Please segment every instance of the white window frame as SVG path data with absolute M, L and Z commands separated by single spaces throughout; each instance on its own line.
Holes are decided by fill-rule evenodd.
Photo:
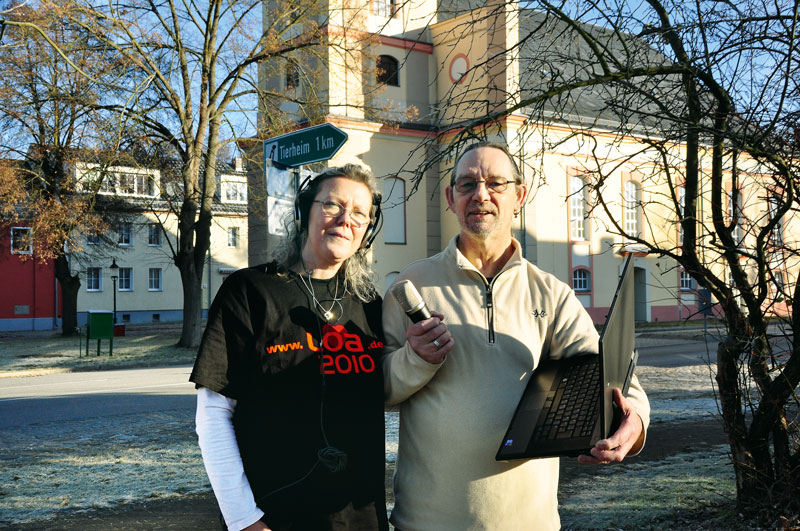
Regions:
M 640 188 L 636 182 L 632 180 L 627 180 L 624 184 L 624 228 L 627 235 L 638 237 L 640 236 L 639 209 L 640 199 Z
M 771 222 L 777 217 L 777 212 L 781 205 L 781 198 L 776 194 L 770 194 L 769 199 L 768 197 L 769 222 Z M 772 241 L 772 246 L 779 247 L 783 245 L 783 220 L 778 220 L 777 224 L 773 227 L 771 235 Z
M 681 291 L 692 291 L 696 289 L 695 282 L 692 276 L 686 271 L 681 269 L 679 279 L 679 286 Z
M 237 180 L 227 180 L 222 182 L 222 202 L 245 204 L 247 203 L 247 184 L 245 181 Z
M 121 292 L 130 292 L 134 291 L 134 275 L 132 267 L 120 267 L 117 285 L 117 290 Z
M 86 290 L 89 292 L 103 292 L 103 275 L 102 268 L 98 267 L 87 267 L 86 272 Z
M 228 235 L 227 243 L 229 248 L 239 248 L 239 227 L 233 227 L 228 227 L 227 235 Z
M 734 226 L 731 235 L 737 248 L 741 247 L 743 240 L 743 233 L 741 224 L 742 218 L 742 203 L 741 205 L 742 195 L 740 190 L 736 188 L 732 188 L 728 194 L 728 203 L 729 224 L 733 222 Z
M 161 227 L 159 223 L 148 223 L 148 246 L 162 246 L 162 234 Z
M 32 236 L 33 229 L 30 227 L 15 226 L 10 228 L 10 250 L 11 254 L 16 254 L 25 255 L 33 253 L 33 234 Z M 20 236 L 15 235 L 25 233 L 27 242 L 27 249 L 16 249 L 15 247 Z
M 163 291 L 163 273 L 161 268 L 149 268 L 148 275 L 148 291 Z
M 372 11 L 375 15 L 384 17 L 389 18 L 393 18 L 397 12 L 397 0 L 372 0 Z
M 582 268 L 578 268 L 572 271 L 572 287 L 575 292 L 580 293 L 584 293 L 591 292 L 592 287 L 591 284 L 591 273 L 588 269 Z
M 124 246 L 128 247 L 133 245 L 133 228 L 131 222 L 120 222 L 118 229 L 118 246 Z
M 102 238 L 100 234 L 98 233 L 90 232 L 88 233 L 87 234 L 86 239 L 87 245 L 98 245 L 102 244 Z
M 585 182 L 580 176 L 572 176 L 570 179 L 570 198 L 569 202 L 570 216 L 570 239 L 573 241 L 586 241 L 585 206 L 586 208 L 585 188 Z
M 679 222 L 678 220 L 679 239 L 678 242 L 679 246 L 683 246 L 684 236 L 684 232 L 682 220 L 685 215 L 685 211 L 686 195 L 685 186 L 679 186 L 677 190 L 678 194 Z

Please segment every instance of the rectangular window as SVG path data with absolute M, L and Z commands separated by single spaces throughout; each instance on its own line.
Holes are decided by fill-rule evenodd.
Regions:
M 148 291 L 162 291 L 162 268 L 150 268 L 148 275 Z
M 626 234 L 630 237 L 638 237 L 639 235 L 639 191 L 637 184 L 633 181 L 626 181 L 624 187 L 624 227 Z
M 741 211 L 742 213 L 741 196 L 740 190 L 732 190 L 728 195 L 729 207 L 728 211 L 729 215 L 729 221 L 732 227 L 731 236 L 737 248 L 740 247 L 743 241 L 743 237 L 741 225 L 742 220 Z
M 681 221 L 684 217 L 686 197 L 685 196 L 685 187 L 679 186 L 677 192 L 678 190 L 679 224 L 679 245 L 682 246 L 683 244 L 684 234 L 683 225 Z
M 86 271 L 86 287 L 87 291 L 102 291 L 102 268 L 96 267 L 88 267 Z
M 573 241 L 582 241 L 586 239 L 585 230 L 585 199 L 584 182 L 580 177 L 574 176 L 570 178 L 570 236 Z
M 156 223 L 150 223 L 148 226 L 148 245 L 155 246 L 161 246 L 161 237 L 162 233 L 160 224 Z
M 87 244 L 92 245 L 98 245 L 102 243 L 101 236 L 100 234 L 96 233 L 88 233 L 87 236 Z
M 120 267 L 119 270 L 118 291 L 133 291 L 133 272 L 132 268 L 128 267 Z
M 11 227 L 11 254 L 32 254 L 33 250 L 32 243 L 32 228 L 28 227 Z
M 247 203 L 247 184 L 244 182 L 225 182 L 223 185 L 223 201 L 228 202 L 243 203 Z
M 238 247 L 239 239 L 239 231 L 238 227 L 228 227 L 228 247 L 234 248 Z
M 396 0 L 373 0 L 372 3 L 373 13 L 379 16 L 388 17 L 393 17 L 396 12 Z
M 683 291 L 690 291 L 695 289 L 694 279 L 687 272 L 682 270 L 680 273 L 680 289 Z
M 769 196 L 768 204 L 769 202 L 769 221 L 771 222 L 777 218 L 779 210 L 781 206 L 781 197 L 775 194 Z M 772 245 L 776 247 L 782 246 L 783 242 L 783 237 L 782 220 L 778 219 L 777 223 L 773 228 L 771 233 Z
M 105 191 L 114 192 L 114 184 L 116 187 L 116 193 L 122 195 L 131 195 L 152 197 L 156 195 L 156 189 L 155 176 L 143 173 L 134 173 L 124 172 L 115 174 L 114 179 L 108 179 L 110 191 L 104 187 L 101 191 Z
M 132 246 L 132 224 L 129 222 L 121 222 L 119 226 L 118 245 L 123 246 Z

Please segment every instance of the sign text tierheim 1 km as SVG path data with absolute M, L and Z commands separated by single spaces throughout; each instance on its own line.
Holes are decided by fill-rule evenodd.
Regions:
M 265 158 L 270 159 L 275 163 L 288 167 L 294 167 L 330 159 L 341 147 L 347 139 L 347 134 L 332 124 L 325 123 L 320 125 L 298 130 L 290 133 L 269 139 L 265 141 Z

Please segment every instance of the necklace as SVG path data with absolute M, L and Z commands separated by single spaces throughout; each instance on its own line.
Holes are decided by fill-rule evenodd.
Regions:
M 340 301 L 344 298 L 338 296 L 338 273 L 336 276 L 336 281 L 333 300 L 329 308 L 325 308 L 316 297 L 314 292 L 313 283 L 309 273 L 309 281 L 307 284 L 301 273 L 299 277 L 303 285 L 307 290 L 311 296 L 313 303 L 319 310 L 326 321 L 330 322 L 334 321 L 335 314 L 333 310 L 337 304 L 341 309 L 341 305 Z

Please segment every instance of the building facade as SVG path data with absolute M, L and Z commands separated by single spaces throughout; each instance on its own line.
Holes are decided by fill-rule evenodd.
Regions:
M 330 38 L 327 51 L 311 60 L 274 60 L 262 68 L 260 83 L 264 89 L 300 95 L 316 90 L 314 108 L 280 100 L 273 104 L 302 127 L 311 122 L 331 122 L 348 133 L 348 141 L 328 165 L 354 161 L 368 166 L 383 182 L 386 222 L 373 252 L 379 287 L 386 288 L 404 265 L 440 251 L 458 231 L 457 219 L 449 212 L 444 192 L 453 163 L 446 147 L 463 132 L 464 123 L 503 111 L 512 112 L 483 126 L 482 137 L 509 145 L 529 187 L 529 198 L 514 230 L 527 259 L 569 284 L 597 324 L 604 322 L 625 255 L 633 254 L 637 321 L 675 321 L 701 318 L 701 295 L 695 281 L 670 258 L 648 254 L 636 237 L 679 252 L 682 234 L 675 207 L 682 209 L 682 183 L 670 180 L 644 150 L 635 130 L 621 140 L 612 118 L 594 115 L 591 98 L 576 104 L 574 116 L 533 124 L 527 109 L 515 107 L 525 90 L 519 73 L 530 70 L 535 52 L 520 46 L 520 36 L 539 23 L 538 15 L 514 3 L 494 3 L 472 8 L 459 1 L 445 7 L 444 2 L 371 0 L 346 3 L 330 1 L 322 29 Z M 757 163 L 744 161 L 728 174 L 727 223 L 739 217 L 756 221 L 741 229 L 743 239 L 769 220 L 770 202 L 757 191 L 766 189 Z M 711 207 L 704 198 L 697 204 L 699 239 L 710 239 Z M 258 249 L 267 249 L 276 236 L 268 226 L 251 227 L 251 238 L 263 238 Z M 782 243 L 796 235 L 796 220 L 784 218 L 778 226 Z M 290 208 L 290 194 L 270 197 L 268 176 L 265 196 Z M 255 175 L 250 185 L 263 187 L 264 174 Z M 297 64 L 316 64 L 298 75 Z M 263 105 L 262 116 L 269 113 L 270 104 Z M 710 172 L 710 156 L 702 161 Z M 602 186 L 597 186 L 597 173 L 603 176 Z M 721 259 L 717 274 L 725 275 Z

